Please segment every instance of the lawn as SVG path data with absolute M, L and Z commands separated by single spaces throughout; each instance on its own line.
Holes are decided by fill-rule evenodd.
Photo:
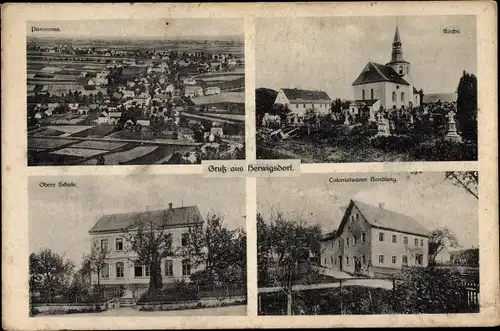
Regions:
M 141 146 L 128 150 L 115 153 L 108 154 L 104 156 L 104 165 L 115 165 L 127 163 L 144 156 L 154 151 L 159 147 L 153 146 Z M 97 160 L 93 159 L 88 161 L 82 164 L 89 165 L 95 165 Z
M 102 124 L 100 124 L 82 131 L 73 134 L 70 136 L 77 137 L 103 137 L 108 135 L 112 133 L 115 129 L 114 125 Z
M 222 93 L 218 95 L 213 95 L 196 97 L 191 99 L 196 105 L 214 104 L 219 103 L 244 103 L 245 97 L 245 93 L 241 92 L 228 92 L 226 93 Z

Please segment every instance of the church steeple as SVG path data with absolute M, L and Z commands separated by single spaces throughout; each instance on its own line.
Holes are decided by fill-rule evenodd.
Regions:
M 397 23 L 393 42 L 392 45 L 392 54 L 390 63 L 401 62 L 406 62 L 403 58 L 402 44 L 400 38 L 398 25 Z

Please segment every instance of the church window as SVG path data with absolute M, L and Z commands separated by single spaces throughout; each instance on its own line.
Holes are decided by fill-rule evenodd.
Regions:
M 401 92 L 401 102 L 405 102 L 405 96 L 404 92 Z
M 395 102 L 396 102 L 396 92 L 393 92 L 392 95 L 392 101 Z
M 404 74 L 403 67 L 404 66 L 400 66 L 399 69 L 399 74 L 402 75 Z
M 365 90 L 362 90 L 362 98 L 364 101 L 365 97 Z
M 374 91 L 375 90 L 371 89 L 371 98 L 369 98 L 373 100 L 374 98 Z

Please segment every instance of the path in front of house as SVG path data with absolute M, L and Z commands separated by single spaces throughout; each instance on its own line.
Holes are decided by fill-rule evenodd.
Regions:
M 118 309 L 109 309 L 100 313 L 81 313 L 71 315 L 77 317 L 82 316 L 154 316 L 224 316 L 241 315 L 245 316 L 247 313 L 247 305 L 238 305 L 236 306 L 217 307 L 211 308 L 192 309 L 168 311 L 142 311 L 136 310 L 130 307 L 125 307 Z
M 342 279 L 342 286 L 361 286 L 375 288 L 381 288 L 389 290 L 393 289 L 393 284 L 391 280 L 380 279 L 360 278 L 352 278 L 350 279 Z M 300 285 L 293 285 L 293 291 L 315 290 L 322 289 L 336 288 L 340 287 L 340 279 L 339 282 L 327 283 L 320 284 Z M 266 287 L 264 288 L 258 288 L 258 293 L 267 293 L 278 292 L 283 289 L 280 287 Z
M 351 279 L 354 277 L 340 270 L 327 268 L 321 267 L 317 267 L 318 272 L 321 274 L 339 279 Z

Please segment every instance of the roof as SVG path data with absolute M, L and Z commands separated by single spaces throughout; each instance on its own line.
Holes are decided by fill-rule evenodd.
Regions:
M 326 241 L 330 240 L 334 238 L 336 233 L 336 230 L 331 231 L 333 232 L 327 233 L 321 236 L 320 241 Z
M 357 207 L 368 223 L 374 227 L 383 229 L 394 230 L 394 231 L 424 236 L 429 236 L 429 231 L 424 228 L 418 221 L 411 217 L 403 214 L 388 210 L 384 208 L 378 207 L 358 201 L 351 200 L 351 203 L 349 207 L 353 204 Z M 351 208 L 348 208 L 345 214 L 346 215 Z
M 193 91 L 200 90 L 200 89 L 203 90 L 202 87 L 198 86 L 186 86 L 185 89 L 186 91 L 191 90 Z
M 389 82 L 406 85 L 410 85 L 407 81 L 402 78 L 392 67 L 372 62 L 368 62 L 368 63 L 360 74 L 357 78 L 351 85 L 359 85 L 376 82 L 382 82 L 384 81 Z
M 418 94 L 419 92 L 414 86 L 413 89 L 413 93 Z
M 138 225 L 142 222 L 151 220 L 154 226 L 160 227 L 164 221 L 167 227 L 174 227 L 192 224 L 198 224 L 204 222 L 197 206 L 187 206 L 177 208 L 156 210 L 148 212 L 142 212 L 115 214 L 109 214 L 101 216 L 97 222 L 89 231 L 89 233 L 93 233 L 119 231 L 123 231 L 128 230 Z
M 424 94 L 423 98 L 422 103 L 435 103 L 439 100 L 441 100 L 441 102 L 455 102 L 457 99 L 457 93 L 437 93 L 435 94 Z
M 371 106 L 380 100 L 378 99 L 366 99 L 362 100 L 357 100 L 353 101 L 353 104 L 364 105 L 369 106 Z
M 326 92 L 317 90 L 309 90 L 295 89 L 297 88 L 291 89 L 285 88 L 281 89 L 287 98 L 293 103 L 298 101 L 302 102 L 307 101 L 331 101 L 331 99 Z
M 401 41 L 399 33 L 398 25 L 397 24 L 395 34 L 394 36 L 393 43 L 400 43 Z

